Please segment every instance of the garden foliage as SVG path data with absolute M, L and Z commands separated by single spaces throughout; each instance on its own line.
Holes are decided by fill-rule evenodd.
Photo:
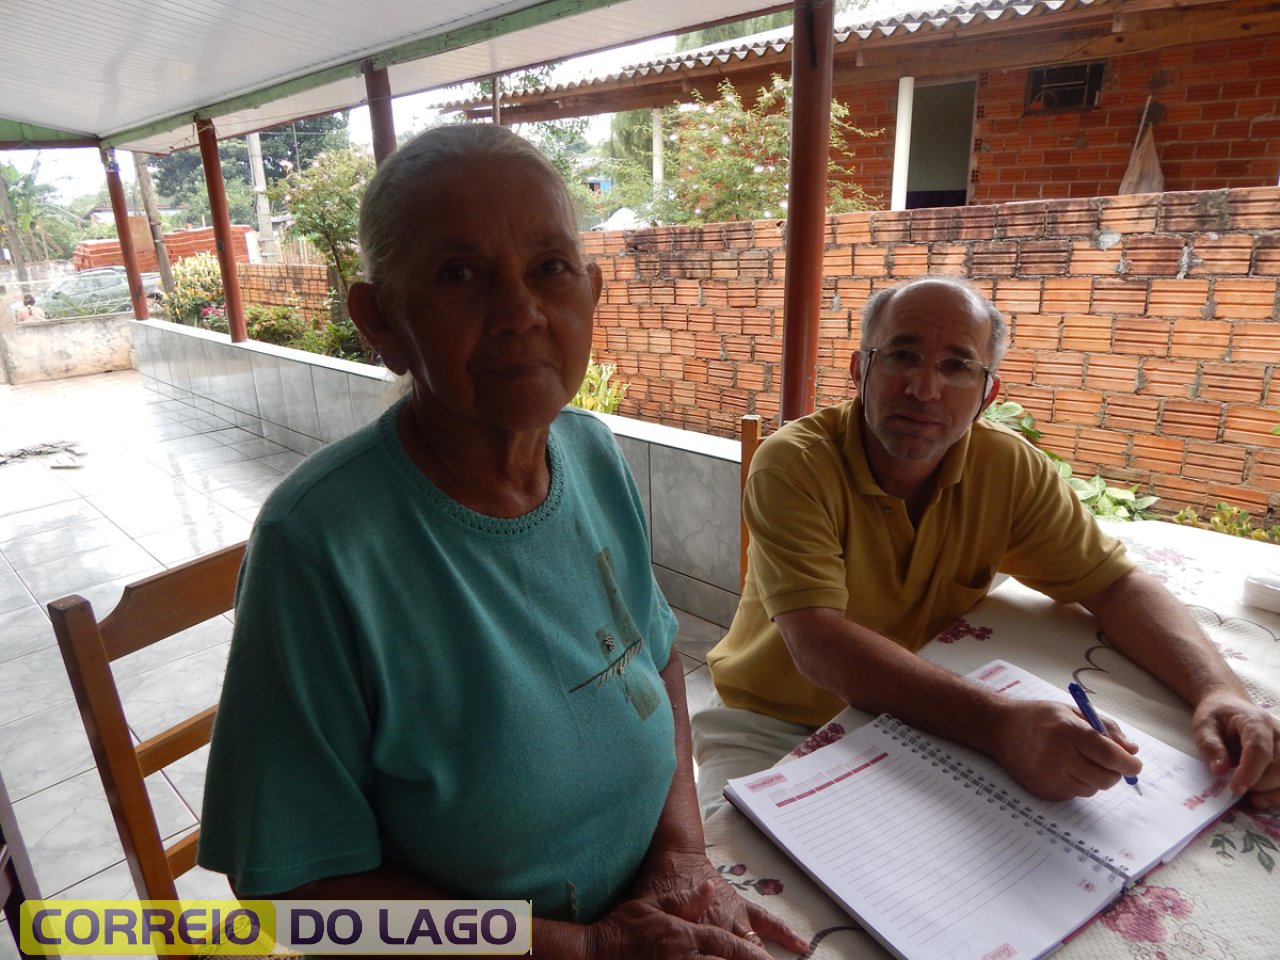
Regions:
M 162 302 L 170 318 L 177 323 L 198 324 L 209 308 L 220 311 L 224 308 L 225 300 L 218 258 L 210 253 L 199 253 L 179 260 L 171 266 L 175 285 L 173 293 L 163 296 Z
M 344 304 L 349 284 L 358 278 L 361 266 L 357 239 L 359 203 L 375 170 L 373 159 L 362 150 L 348 148 L 317 155 L 306 169 L 289 172 L 279 196 L 287 204 L 295 222 L 295 228 L 314 243 L 335 273 L 338 286 L 336 294 Z
M 786 218 L 789 178 L 791 81 L 776 76 L 751 99 L 742 96 L 728 79 L 719 84 L 719 98 L 708 103 L 698 94 L 696 109 L 680 112 L 677 145 L 680 172 L 655 199 L 650 214 L 658 222 L 700 225 L 719 221 Z M 842 158 L 853 154 L 853 140 L 877 136 L 879 131 L 867 132 L 847 122 L 848 109 L 834 100 L 831 109 L 828 213 L 872 208 L 877 200 L 856 183 Z
M 1059 455 L 1051 451 L 1036 447 L 1053 462 L 1056 469 L 1080 500 L 1093 515 L 1110 519 L 1126 521 L 1155 518 L 1156 514 L 1150 509 L 1159 498 L 1148 495 L 1139 495 L 1137 484 L 1127 487 L 1111 486 L 1100 474 L 1086 480 L 1074 476 L 1071 466 Z M 983 418 L 1017 432 L 1034 445 L 1044 436 L 1034 425 L 1034 417 L 1015 401 L 1006 400 L 989 405 L 983 412 Z
M 616 412 L 624 398 L 630 385 L 612 380 L 618 369 L 615 364 L 597 363 L 592 356 L 589 360 L 583 382 L 579 389 L 571 401 L 571 405 L 585 409 L 610 414 Z

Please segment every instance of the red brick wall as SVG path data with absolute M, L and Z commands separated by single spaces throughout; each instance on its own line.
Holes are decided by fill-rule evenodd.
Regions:
M 213 227 L 201 227 L 168 232 L 163 235 L 170 261 L 174 262 L 201 252 L 215 253 L 217 248 Z M 85 240 L 78 243 L 73 255 L 73 260 L 76 270 L 123 264 L 123 258 L 118 239 Z M 251 228 L 243 225 L 232 225 L 232 250 L 237 263 L 247 264 L 249 259 L 246 236 Z M 158 267 L 155 251 L 138 251 L 139 269 L 144 272 L 156 271 Z
M 273 306 L 299 305 L 304 314 L 313 318 L 329 318 L 329 286 L 326 267 L 300 264 L 250 264 L 246 238 L 251 227 L 232 225 L 233 248 L 245 304 Z M 216 253 L 216 240 L 211 226 L 173 231 L 163 234 L 171 263 L 202 252 Z M 77 270 L 123 263 L 118 239 L 83 241 L 76 245 L 73 261 Z M 155 251 L 139 252 L 139 267 L 145 272 L 158 270 Z
M 1166 191 L 1180 191 L 1275 185 L 1280 177 L 1280 36 L 1177 47 L 1107 59 L 1099 105 L 1097 109 L 1023 116 L 1028 69 L 985 69 L 978 78 L 972 203 L 981 204 L 1045 198 L 1105 196 L 1115 192 L 1127 167 L 1148 94 L 1152 94 L 1151 120 Z M 850 106 L 849 121 L 866 130 L 883 129 L 885 134 L 874 140 L 855 142 L 854 179 L 889 204 L 897 95 L 897 81 L 835 86 L 833 96 Z
M 303 314 L 314 319 L 327 319 L 329 315 L 328 297 L 330 288 L 327 278 L 327 269 L 322 266 L 295 264 L 243 264 L 237 269 L 244 303 L 271 306 L 288 306 L 297 304 Z
M 1280 187 L 841 215 L 828 221 L 817 378 L 820 406 L 849 397 L 848 361 L 858 337 L 859 311 L 869 291 L 929 271 L 966 275 L 980 284 L 1009 318 L 1014 339 L 1001 371 L 1006 395 L 1026 405 L 1046 434 L 1042 444 L 1069 459 L 1077 473 L 1144 485 L 1170 510 L 1227 500 L 1257 513 L 1280 515 L 1280 438 L 1269 431 L 1280 419 L 1280 313 L 1276 304 L 1280 269 Z M 781 223 L 765 221 L 587 235 L 586 244 L 607 278 L 593 341 L 597 359 L 619 364 L 619 378 L 632 384 L 620 414 L 723 436 L 736 436 L 738 417 L 751 411 L 775 420 L 779 405 L 784 260 Z

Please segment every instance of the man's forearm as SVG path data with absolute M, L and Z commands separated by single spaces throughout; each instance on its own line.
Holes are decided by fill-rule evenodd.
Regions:
M 936 733 L 986 752 L 992 752 L 992 734 L 998 726 L 1003 700 L 983 687 L 932 664 L 881 635 L 848 620 L 840 610 L 810 609 L 785 613 L 775 619 L 799 672 L 812 682 L 839 695 L 848 704 L 872 713 L 887 712 L 923 730 Z
M 1117 580 L 1104 591 L 1081 602 L 1092 613 L 1103 632 L 1114 647 L 1167 685 L 1185 701 L 1194 707 L 1207 693 L 1224 690 L 1247 698 L 1247 693 L 1233 672 L 1184 605 L 1148 574 L 1135 570 Z
M 914 726 L 964 744 L 995 758 L 1023 786 L 1046 799 L 1057 800 L 1090 795 L 1113 784 L 1122 775 L 1136 773 L 1142 766 L 1127 747 L 1099 734 L 1061 702 L 1013 700 L 936 666 L 879 635 L 847 621 L 840 610 L 799 611 L 776 618 L 802 674 L 834 691 L 852 705 L 873 712 L 889 712 Z

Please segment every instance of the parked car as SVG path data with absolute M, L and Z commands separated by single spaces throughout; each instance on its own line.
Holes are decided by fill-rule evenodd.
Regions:
M 124 268 L 117 265 L 85 270 L 53 283 L 36 301 L 44 310 L 46 317 L 51 319 L 79 316 L 103 315 L 128 312 L 131 308 L 127 277 Z M 159 273 L 142 273 L 143 286 L 148 298 L 153 299 L 161 294 Z

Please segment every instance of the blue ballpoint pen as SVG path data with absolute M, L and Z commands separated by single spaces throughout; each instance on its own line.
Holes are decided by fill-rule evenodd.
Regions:
M 1084 717 L 1094 730 L 1105 736 L 1109 736 L 1108 732 L 1092 706 L 1083 687 L 1077 683 L 1073 682 L 1068 685 L 1068 691 L 1072 696 Z M 1126 783 L 1134 787 L 1140 797 L 1142 793 L 1137 776 L 1124 776 L 1123 778 Z

